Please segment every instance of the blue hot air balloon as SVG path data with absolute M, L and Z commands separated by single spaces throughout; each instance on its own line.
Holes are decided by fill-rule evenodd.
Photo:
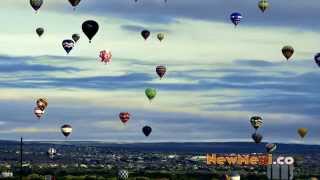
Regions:
M 240 22 L 242 18 L 243 18 L 241 14 L 237 12 L 235 12 L 236 13 L 233 13 L 230 15 L 230 19 L 235 26 L 237 26 Z

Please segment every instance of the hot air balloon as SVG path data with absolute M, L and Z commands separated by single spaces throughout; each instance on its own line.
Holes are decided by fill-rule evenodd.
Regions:
M 38 108 L 42 110 L 45 110 L 47 108 L 48 104 L 48 100 L 45 98 L 41 98 L 37 99 L 36 103 Z
M 74 41 L 69 39 L 65 39 L 67 40 L 63 40 L 62 45 L 64 49 L 67 53 L 68 55 L 73 48 L 74 46 Z
M 230 15 L 230 19 L 235 26 L 237 26 L 240 22 L 242 18 L 243 18 L 241 14 L 237 12 L 235 12 L 236 13 L 233 13 Z
M 262 118 L 258 116 L 254 116 L 250 118 L 250 119 L 251 124 L 255 129 L 256 130 L 260 127 L 262 126 L 263 122 Z
M 69 0 L 70 4 L 72 5 L 74 10 L 75 10 L 76 6 L 80 3 L 81 0 Z
M 37 118 L 40 119 L 43 115 L 45 111 L 40 109 L 41 108 L 35 107 L 34 109 L 34 113 Z
M 157 37 L 160 42 L 164 39 L 165 36 L 164 33 L 159 33 L 158 32 Z
M 241 177 L 240 177 L 239 173 L 235 172 L 232 172 L 231 175 L 231 180 L 240 180 Z
M 61 131 L 62 133 L 66 138 L 71 134 L 72 130 L 72 129 L 71 125 L 66 124 L 62 126 L 61 127 Z
M 156 72 L 160 78 L 161 80 L 163 76 L 164 76 L 166 72 L 166 67 L 161 65 L 160 65 L 156 67 Z
M 36 33 L 37 33 L 40 38 L 44 32 L 44 28 L 40 27 L 36 29 Z
M 51 159 L 55 156 L 57 152 L 56 149 L 52 148 L 49 148 L 47 154 L 48 152 L 48 154 Z
M 89 43 L 91 43 L 92 38 L 95 36 L 99 29 L 99 26 L 97 22 L 93 20 L 89 20 L 85 21 L 82 25 L 82 29 L 84 33 L 88 38 L 89 39 Z
M 252 139 L 253 139 L 256 144 L 257 142 L 257 144 L 261 142 L 263 137 L 261 134 L 255 133 L 253 134 L 252 135 Z
M 101 62 L 105 62 L 106 64 L 110 62 L 112 57 L 112 56 L 111 52 L 107 50 L 102 50 L 104 51 L 100 51 L 99 57 L 100 57 Z
M 314 59 L 317 65 L 320 67 L 320 53 L 317 53 L 314 57 Z
M 155 97 L 157 93 L 156 94 L 156 89 L 154 88 L 147 88 L 145 91 L 145 93 L 147 97 L 150 101 L 155 98 Z
M 77 43 L 80 38 L 80 35 L 78 34 L 74 34 L 73 33 L 72 38 L 75 43 Z
M 265 147 L 268 153 L 271 153 L 276 150 L 277 146 L 277 145 L 272 143 L 268 143 L 268 145 L 267 143 Z
M 142 36 L 146 41 L 150 35 L 150 31 L 146 30 L 143 30 L 141 33 Z
M 311 177 L 310 180 L 318 180 L 318 178 L 316 177 Z
M 30 0 L 30 4 L 35 11 L 37 12 L 39 10 L 43 3 L 43 0 Z
M 292 46 L 286 45 L 288 46 L 284 46 L 282 49 L 282 53 L 286 58 L 288 60 L 291 58 L 294 52 L 294 50 Z
M 149 126 L 144 126 L 142 129 L 142 131 L 147 138 L 151 133 L 152 131 L 152 128 Z
M 129 122 L 130 117 L 130 113 L 126 112 L 121 112 L 120 114 L 119 112 L 119 117 L 122 123 L 124 123 L 125 124 L 128 120 Z
M 121 170 L 119 170 L 118 173 L 118 179 L 120 180 L 124 180 L 128 179 L 129 175 L 128 171 L 123 169 Z
M 269 7 L 269 3 L 268 0 L 260 0 L 258 4 L 259 9 L 263 12 L 265 12 L 265 10 Z
M 306 128 L 299 128 L 298 131 L 299 136 L 302 138 L 304 138 L 306 135 L 308 131 L 308 129 Z

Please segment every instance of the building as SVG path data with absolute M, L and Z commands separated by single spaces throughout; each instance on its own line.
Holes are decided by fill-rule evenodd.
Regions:
M 269 180 L 292 180 L 294 176 L 293 172 L 294 170 L 294 166 L 292 165 L 278 165 L 272 164 L 274 165 L 268 165 L 267 170 L 267 175 Z
M 11 172 L 7 172 L 9 171 L 5 172 L 2 172 L 0 176 L 0 178 L 6 178 L 13 177 L 13 173 Z

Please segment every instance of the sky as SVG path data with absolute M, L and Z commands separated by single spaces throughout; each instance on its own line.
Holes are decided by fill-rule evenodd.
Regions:
M 320 70 L 313 60 L 315 54 L 319 51 L 318 42 L 320 36 L 319 25 L 313 20 L 319 15 L 319 0 L 270 0 L 270 8 L 263 14 L 257 7 L 258 1 L 248 0 L 237 1 L 231 0 L 168 0 L 167 5 L 161 0 L 139 0 L 138 4 L 131 0 L 82 0 L 74 12 L 67 0 L 45 0 L 37 14 L 31 7 L 28 0 L 1 0 L 0 18 L 3 24 L 0 30 L 0 139 L 17 140 L 21 135 L 27 140 L 66 140 L 60 132 L 61 125 L 70 124 L 74 129 L 68 140 L 96 140 L 110 142 L 160 142 L 164 141 L 179 142 L 200 142 L 251 141 L 251 135 L 254 131 L 249 120 L 251 116 L 261 116 L 265 124 L 257 131 L 264 136 L 262 142 L 320 144 L 320 102 L 319 85 Z M 91 44 L 82 31 L 81 26 L 85 20 L 96 20 L 100 27 Z M 39 121 L 33 114 L 34 102 L 41 97 L 45 97 L 50 101 L 45 114 Z M 65 39 L 70 39 L 73 33 L 78 33 L 82 36 L 68 56 L 60 44 Z M 98 57 L 100 50 L 109 49 L 113 55 L 111 63 L 106 65 L 100 62 Z M 280 51 L 284 45 L 291 45 L 295 50 L 293 57 L 287 62 Z M 232 12 L 240 12 L 244 18 L 236 29 L 228 18 Z M 150 104 L 143 91 L 148 87 L 157 88 L 157 97 Z M 160 81 L 155 71 L 156 65 L 164 65 L 168 68 L 165 77 Z M 127 124 L 123 126 L 118 117 L 119 112 L 130 112 L 131 118 Z M 301 127 L 309 128 L 309 132 L 303 141 L 299 137 L 296 130 Z M 146 125 L 151 126 L 153 130 L 148 139 L 143 135 L 141 128 Z M 146 42 L 139 33 L 145 28 L 151 31 L 150 37 Z M 42 37 L 38 37 L 35 31 L 36 27 L 43 27 L 45 31 Z M 159 32 L 165 33 L 165 39 L 160 43 L 156 37 Z

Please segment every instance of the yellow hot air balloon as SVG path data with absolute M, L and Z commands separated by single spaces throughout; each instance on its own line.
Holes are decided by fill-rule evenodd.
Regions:
M 306 136 L 306 135 L 308 131 L 308 129 L 306 128 L 300 128 L 298 129 L 298 133 L 302 139 L 303 138 Z

